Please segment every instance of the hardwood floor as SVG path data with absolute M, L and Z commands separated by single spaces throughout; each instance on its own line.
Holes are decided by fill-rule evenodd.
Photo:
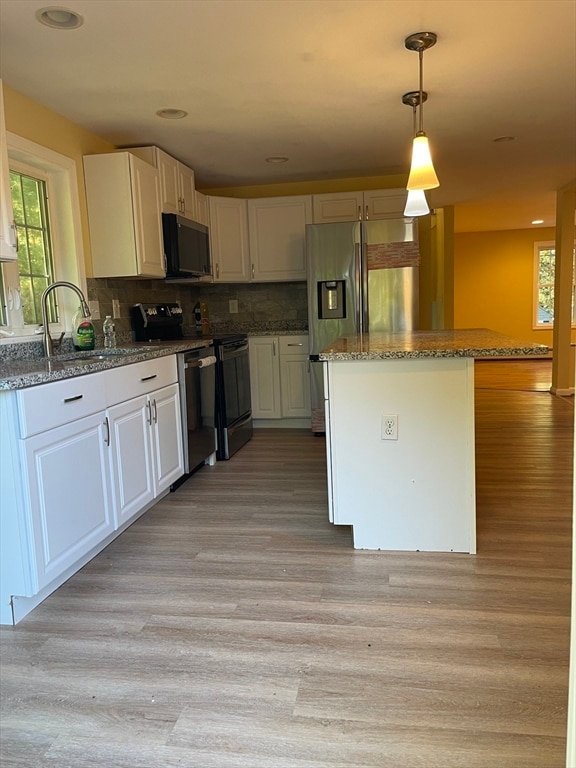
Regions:
M 559 768 L 564 765 L 568 671 L 574 398 L 555 398 L 546 391 L 551 366 L 539 361 L 477 364 L 477 462 L 478 556 L 388 552 L 353 552 L 349 528 L 331 527 L 326 518 L 324 440 L 303 431 L 262 430 L 230 461 L 205 468 L 144 516 L 16 627 L 1 631 L 2 768 L 348 768 Z

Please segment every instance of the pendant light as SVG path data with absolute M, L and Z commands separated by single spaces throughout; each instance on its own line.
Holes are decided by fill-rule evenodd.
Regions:
M 408 189 L 407 201 L 404 212 L 404 216 L 409 217 L 413 217 L 427 215 L 430 211 L 424 189 Z M 402 98 L 402 102 L 407 105 L 412 107 L 413 113 L 413 134 L 416 134 L 416 108 L 422 101 L 426 101 L 428 96 L 425 91 L 413 91 L 404 94 Z
M 437 34 L 430 32 L 419 32 L 411 35 L 405 39 L 405 47 L 410 50 L 418 51 L 419 57 L 419 91 L 420 97 L 418 105 L 419 120 L 418 127 L 413 140 L 412 160 L 410 173 L 407 186 L 407 190 L 425 190 L 439 187 L 439 182 L 433 166 L 427 137 L 423 127 L 423 85 L 423 52 L 433 46 L 437 40 Z

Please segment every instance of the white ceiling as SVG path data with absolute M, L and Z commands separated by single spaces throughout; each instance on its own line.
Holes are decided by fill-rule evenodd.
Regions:
M 208 0 L 4 0 L 0 0 L 1 73 L 6 84 L 117 145 L 156 144 L 196 170 L 197 187 L 204 188 L 403 173 L 408 171 L 413 112 L 401 102 L 402 93 L 418 88 L 418 54 L 405 48 L 404 39 L 413 32 L 434 31 L 439 43 L 424 54 L 424 86 L 430 95 L 423 116 L 441 186 L 432 192 L 432 205 L 456 205 L 457 231 L 524 228 L 536 217 L 554 224 L 555 191 L 576 177 L 576 2 L 570 0 Z M 80 29 L 61 31 L 42 26 L 34 19 L 37 9 L 53 5 L 70 8 L 85 17 Z M 184 120 L 161 121 L 154 112 L 165 107 L 185 109 L 189 114 Z M 266 156 L 288 155 L 290 161 L 279 166 L 265 163 Z M 514 142 L 494 143 L 494 137 L 517 136 Z

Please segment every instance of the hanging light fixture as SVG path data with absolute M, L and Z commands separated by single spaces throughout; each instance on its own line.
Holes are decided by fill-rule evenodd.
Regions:
M 425 190 L 439 187 L 439 182 L 432 163 L 427 136 L 423 128 L 423 92 L 423 52 L 433 46 L 437 40 L 437 34 L 430 32 L 419 32 L 411 35 L 405 39 L 405 47 L 410 50 L 417 51 L 419 55 L 419 91 L 418 112 L 419 116 L 418 129 L 415 133 L 413 144 L 411 168 L 407 186 L 407 190 Z
M 424 189 L 409 189 L 405 208 L 404 212 L 404 216 L 410 217 L 426 215 L 430 212 Z M 416 134 L 416 110 L 421 101 L 427 101 L 428 94 L 424 91 L 412 91 L 402 95 L 402 102 L 407 105 L 412 107 L 413 113 L 413 134 Z

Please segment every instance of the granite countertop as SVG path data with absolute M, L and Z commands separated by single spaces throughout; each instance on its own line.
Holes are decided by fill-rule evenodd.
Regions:
M 27 359 L 0 359 L 0 390 L 14 390 L 88 374 L 207 346 L 212 342 L 209 338 L 204 339 L 154 343 L 131 343 L 113 350 L 96 349 L 91 351 L 57 355 L 49 359 L 42 357 Z M 104 359 L 91 359 L 102 354 Z
M 549 354 L 551 350 L 548 346 L 517 340 L 488 329 L 463 329 L 459 330 L 417 331 L 410 332 L 359 334 L 341 337 L 319 353 L 319 361 L 374 360 L 396 358 L 461 357 L 518 357 Z

